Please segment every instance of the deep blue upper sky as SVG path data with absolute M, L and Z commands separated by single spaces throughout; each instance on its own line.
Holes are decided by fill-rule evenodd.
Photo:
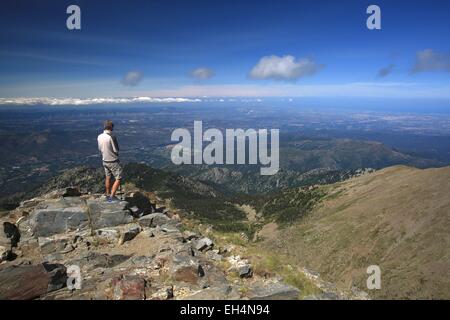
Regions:
M 241 0 L 213 1 L 162 1 L 15 1 L 0 3 L 0 97 L 80 97 L 131 96 L 190 97 L 199 96 L 273 96 L 352 97 L 437 98 L 450 99 L 450 1 L 363 1 L 359 0 L 327 1 L 245 1 Z M 367 30 L 366 25 L 366 9 L 371 3 L 381 7 L 382 30 Z M 75 3 L 81 7 L 81 30 L 69 31 L 66 27 L 66 7 Z

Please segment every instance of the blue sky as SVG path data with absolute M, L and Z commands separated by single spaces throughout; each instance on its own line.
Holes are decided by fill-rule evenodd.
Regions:
M 269 97 L 361 97 L 450 99 L 450 1 L 366 1 L 354 0 L 332 1 L 185 1 L 12 1 L 0 5 L 0 97 L 75 97 L 79 98 L 144 96 L 155 97 Z M 75 3 L 81 7 L 81 30 L 68 31 L 66 27 L 66 7 Z M 366 9 L 371 3 L 381 7 L 381 30 L 367 30 L 366 25 Z

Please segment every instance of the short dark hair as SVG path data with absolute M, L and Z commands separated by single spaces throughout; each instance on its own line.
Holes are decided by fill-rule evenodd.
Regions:
M 104 123 L 104 129 L 107 130 L 113 130 L 114 125 L 112 121 L 110 120 L 105 120 Z

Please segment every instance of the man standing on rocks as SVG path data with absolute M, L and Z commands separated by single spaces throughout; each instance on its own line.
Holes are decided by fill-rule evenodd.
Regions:
M 102 155 L 103 166 L 105 171 L 105 182 L 107 201 L 111 202 L 119 200 L 115 196 L 117 190 L 120 185 L 120 182 L 122 178 L 122 173 L 123 171 L 119 161 L 119 146 L 116 137 L 112 133 L 114 125 L 111 120 L 106 120 L 104 123 L 104 131 L 98 137 L 98 148 Z M 115 181 L 111 189 L 111 177 L 114 177 Z

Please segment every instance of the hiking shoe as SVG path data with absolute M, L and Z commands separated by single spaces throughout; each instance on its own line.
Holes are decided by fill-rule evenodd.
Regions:
M 108 204 L 109 203 L 113 203 L 121 201 L 116 197 L 114 196 L 115 197 L 110 197 L 110 195 L 107 199 Z

